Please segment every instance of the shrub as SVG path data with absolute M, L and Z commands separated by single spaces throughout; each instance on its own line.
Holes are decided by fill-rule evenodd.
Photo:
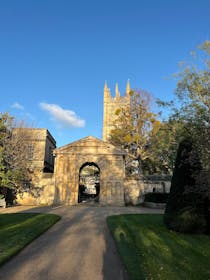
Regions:
M 147 202 L 162 203 L 166 203 L 168 199 L 169 193 L 157 193 L 153 192 L 151 193 L 147 193 L 146 192 L 144 201 Z
M 164 221 L 167 227 L 173 230 L 182 232 L 197 233 L 203 233 L 207 232 L 208 223 L 207 221 L 208 215 L 206 215 L 206 209 L 205 194 L 203 191 L 202 186 L 198 184 L 198 179 L 201 173 L 202 169 L 200 161 L 198 152 L 196 147 L 191 139 L 187 138 L 180 143 L 177 153 L 176 161 L 171 183 L 171 188 L 168 200 L 165 211 L 164 217 Z
M 188 233 L 204 233 L 206 229 L 207 224 L 206 223 L 205 216 L 198 213 L 195 208 L 188 206 L 190 207 L 186 207 L 180 210 L 178 214 L 171 220 L 171 225 L 170 223 L 171 228 L 176 230 L 177 232 Z
M 12 189 L 4 187 L 0 187 L 0 198 L 5 198 L 7 205 L 12 205 L 14 200 L 15 200 L 16 196 L 15 195 L 15 191 Z

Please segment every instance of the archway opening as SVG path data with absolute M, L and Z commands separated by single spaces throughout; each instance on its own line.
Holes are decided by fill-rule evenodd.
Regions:
M 86 203 L 91 201 L 95 202 L 99 202 L 100 186 L 100 170 L 98 166 L 95 163 L 91 162 L 87 162 L 81 166 L 79 174 L 79 182 L 78 199 L 78 203 Z

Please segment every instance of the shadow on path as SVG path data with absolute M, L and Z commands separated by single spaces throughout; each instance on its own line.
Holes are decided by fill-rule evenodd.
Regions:
M 46 280 L 56 279 L 63 280 L 93 280 L 129 279 L 118 256 L 114 242 L 109 232 L 106 222 L 106 216 L 124 213 L 145 213 L 146 210 L 138 207 L 77 207 L 64 206 L 62 207 L 29 208 L 15 209 L 19 212 L 43 212 L 54 213 L 61 216 L 61 220 L 46 232 L 30 244 L 17 255 L 15 256 L 7 263 L 0 268 L 0 279 L 11 280 Z

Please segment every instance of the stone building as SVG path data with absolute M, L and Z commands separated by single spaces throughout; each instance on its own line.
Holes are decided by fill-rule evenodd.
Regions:
M 53 172 L 54 168 L 54 162 L 53 151 L 56 147 L 56 141 L 47 129 L 33 128 L 14 128 L 13 131 L 13 135 L 21 137 L 26 145 L 27 149 L 28 159 L 28 163 L 30 167 L 31 171 L 38 170 L 41 172 Z
M 130 91 L 131 91 L 130 87 L 130 83 L 128 80 L 126 87 L 126 91 L 125 96 L 121 96 L 119 91 L 118 84 L 116 84 L 115 91 L 115 97 L 112 97 L 110 89 L 108 87 L 107 83 L 105 83 L 104 90 L 104 101 L 103 120 L 103 140 L 105 141 L 109 141 L 110 131 L 114 128 L 113 124 L 116 118 L 116 114 L 115 114 L 117 109 L 130 105 Z
M 33 128 L 14 128 L 13 131 L 13 137 L 19 137 L 25 146 L 26 152 L 27 163 L 30 175 L 33 184 L 38 184 L 44 173 L 53 173 L 54 169 L 54 160 L 53 151 L 56 147 L 56 141 L 47 129 Z

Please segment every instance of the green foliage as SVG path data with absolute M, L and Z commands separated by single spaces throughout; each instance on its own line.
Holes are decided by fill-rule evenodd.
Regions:
M 198 51 L 193 53 L 191 61 L 182 65 L 180 72 L 176 73 L 174 76 L 177 82 L 177 86 L 175 92 L 174 101 L 170 103 L 170 105 L 172 112 L 170 116 L 170 120 L 179 123 L 183 128 L 184 135 L 193 138 L 196 143 L 198 149 L 201 156 L 202 165 L 206 170 L 210 170 L 210 160 L 209 162 L 210 154 L 210 113 L 210 61 L 209 57 L 210 53 L 210 41 L 206 41 L 198 47 Z M 168 105 L 162 102 L 162 105 Z
M 59 216 L 52 214 L 27 213 L 26 213 L 17 213 L 13 214 L 1 214 L 0 217 L 0 265 L 9 260 L 12 256 L 16 254 L 32 241 L 39 236 L 59 220 L 60 218 Z
M 139 215 L 121 215 L 108 217 L 107 222 L 116 243 L 118 251 L 122 260 L 125 265 L 131 280 L 147 279 L 174 280 L 180 279 L 201 280 L 210 278 L 210 269 L 209 265 L 210 255 L 210 237 L 205 235 L 197 235 L 181 234 L 167 229 L 164 225 L 162 219 L 162 215 L 154 214 Z
M 7 206 L 8 205 L 12 205 L 14 200 L 15 200 L 16 196 L 16 193 L 14 189 L 12 189 L 5 187 L 0 187 L 0 197 L 3 196 L 5 198 Z
M 197 182 L 202 172 L 202 167 L 198 152 L 195 144 L 191 139 L 187 138 L 180 143 L 177 153 L 176 161 L 171 183 L 170 195 L 167 203 L 165 212 L 164 217 L 164 221 L 167 226 L 171 229 L 182 232 L 200 232 L 204 233 L 207 232 L 207 221 L 205 200 L 209 193 Z
M 112 131 L 111 130 L 110 142 L 125 149 L 127 151 L 126 164 L 126 169 L 128 173 L 132 173 L 134 170 L 136 171 L 142 168 L 144 161 L 151 156 L 151 154 L 148 149 L 148 141 L 149 135 L 157 133 L 159 126 L 160 122 L 156 118 L 157 116 L 150 111 L 151 99 L 151 95 L 144 91 L 132 91 L 132 93 L 130 96 L 130 104 L 122 107 L 116 110 L 116 118 L 114 122 L 114 127 Z M 138 163 L 138 169 L 134 163 L 134 162 Z
M 150 169 L 150 173 L 159 173 L 172 174 L 175 162 L 176 155 L 179 141 L 183 137 L 184 133 L 183 125 L 179 122 L 171 120 L 160 123 L 158 131 L 154 134 L 150 136 L 148 145 L 152 160 L 149 165 L 145 165 L 145 169 L 149 167 Z
M 209 58 L 210 52 L 210 41 L 205 41 L 199 48 L 202 52 L 202 54 L 194 55 L 194 58 L 190 65 L 185 66 L 183 70 L 179 73 L 174 76 L 178 79 L 176 94 L 179 99 L 183 100 L 182 107 L 184 110 L 183 114 L 186 115 L 191 114 L 190 118 L 201 117 L 201 121 L 202 120 L 209 123 L 209 118 L 208 114 L 210 107 L 210 62 Z M 201 62 L 199 61 L 197 57 L 201 58 Z M 205 55 L 202 58 L 201 55 Z
M 182 209 L 178 212 L 178 214 L 171 218 L 170 224 L 170 228 L 179 232 L 186 233 L 205 233 L 207 225 L 206 223 L 205 216 L 198 212 L 196 208 L 190 206 Z
M 171 109 L 171 113 L 167 122 L 162 123 L 158 133 L 150 139 L 150 147 L 153 154 L 153 165 L 156 169 L 172 171 L 175 163 L 176 151 L 181 140 L 187 137 L 192 138 L 199 152 L 203 169 L 210 173 L 210 160 L 209 162 L 210 154 L 210 91 L 210 61 L 209 57 L 210 53 L 210 41 L 206 41 L 199 46 L 197 51 L 191 53 L 191 61 L 182 63 L 180 71 L 173 75 L 177 82 L 177 84 L 173 101 L 167 102 L 158 100 L 158 104 L 164 108 Z
M 181 142 L 177 155 L 177 160 L 172 180 L 171 189 L 171 194 L 166 209 L 164 219 L 167 226 L 173 229 L 186 232 L 190 231 L 210 232 L 210 160 L 210 113 L 210 62 L 209 58 L 210 52 L 210 42 L 207 41 L 198 47 L 198 52 L 193 52 L 193 57 L 190 63 L 182 65 L 182 70 L 176 74 L 177 84 L 175 95 L 177 99 L 177 104 L 171 101 L 172 113 L 169 121 L 177 124 L 182 128 L 178 132 L 178 137 L 175 142 L 178 143 L 178 140 L 188 137 L 192 140 Z
M 166 203 L 168 199 L 169 195 L 169 193 L 157 193 L 153 192 L 151 193 L 146 193 L 145 196 L 144 201 L 147 202 L 162 203 Z
M 24 135 L 13 136 L 12 132 L 14 125 L 14 118 L 10 116 L 7 112 L 3 114 L 0 114 L 0 188 L 5 187 L 13 189 L 20 191 L 23 187 L 23 182 L 29 180 L 28 172 L 27 167 L 27 150 L 24 141 Z

